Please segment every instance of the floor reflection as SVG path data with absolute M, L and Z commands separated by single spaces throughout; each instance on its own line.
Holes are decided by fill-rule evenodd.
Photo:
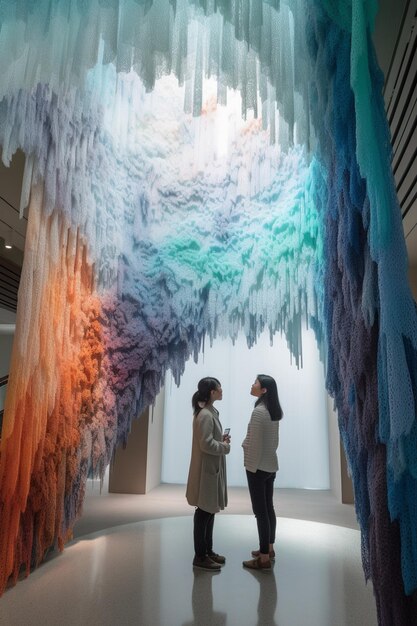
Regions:
M 277 581 L 276 579 L 273 565 L 271 572 L 259 572 L 248 569 L 244 570 L 255 579 L 259 585 L 259 598 L 257 606 L 258 620 L 257 626 L 279 626 L 276 618 L 278 598 Z
M 223 626 L 227 624 L 227 613 L 220 611 L 214 609 L 213 590 L 213 578 L 222 574 L 222 572 L 210 572 L 193 570 L 194 577 L 191 597 L 193 617 L 193 620 L 184 622 L 182 626 L 194 626 L 198 624 L 202 626 L 210 625 Z
M 151 520 L 116 527 L 79 539 L 58 558 L 50 560 L 0 599 L 0 622 L 14 626 L 31 626 L 88 624 L 92 626 L 219 626 L 317 626 L 377 626 L 372 587 L 364 582 L 360 553 L 360 536 L 358 531 L 319 523 L 283 518 L 278 519 L 277 558 L 271 571 L 253 571 L 242 567 L 242 561 L 249 557 L 256 533 L 254 518 L 248 515 L 221 515 L 216 522 L 216 548 L 227 557 L 226 565 L 217 573 L 193 569 L 192 516 Z

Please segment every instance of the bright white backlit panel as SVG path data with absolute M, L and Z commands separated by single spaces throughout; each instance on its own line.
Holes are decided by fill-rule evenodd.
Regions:
M 329 452 L 326 401 L 323 366 L 320 360 L 313 333 L 305 330 L 303 334 L 303 368 L 299 369 L 291 362 L 285 339 L 278 335 L 274 336 L 274 345 L 270 346 L 268 334 L 262 335 L 257 344 L 249 350 L 244 339 L 240 337 L 234 346 L 229 340 L 216 340 L 212 347 L 205 346 L 204 354 L 200 353 L 198 363 L 188 362 L 178 389 L 169 373 L 166 378 L 164 435 L 162 481 L 168 483 L 185 483 L 187 479 L 191 448 L 192 426 L 191 398 L 196 389 L 199 379 L 208 376 L 214 376 L 221 381 L 223 389 L 223 400 L 215 405 L 218 409 L 223 427 L 231 427 L 232 449 L 227 459 L 228 482 L 230 486 L 246 486 L 246 478 L 243 466 L 243 450 L 241 446 L 255 400 L 250 394 L 251 385 L 258 374 L 269 374 L 276 379 L 284 416 L 280 426 L 280 443 L 278 452 L 280 468 L 276 485 L 280 487 L 311 489 L 329 489 Z

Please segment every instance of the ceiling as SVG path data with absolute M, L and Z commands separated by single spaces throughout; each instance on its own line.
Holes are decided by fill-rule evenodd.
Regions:
M 417 0 L 381 0 L 375 27 L 374 40 L 377 56 L 385 77 L 384 96 L 388 120 L 390 127 L 393 152 L 392 166 L 397 189 L 397 194 L 401 209 L 410 267 L 417 268 L 417 27 Z
M 417 30 L 416 26 L 417 0 L 381 0 L 375 26 L 374 40 L 378 59 L 385 76 L 384 96 L 391 131 L 393 148 L 393 168 L 402 215 L 410 266 L 417 269 L 417 83 Z M 10 278 L 10 268 L 20 268 L 22 264 L 27 221 L 26 215 L 19 217 L 20 194 L 24 167 L 24 154 L 19 151 L 8 168 L 0 162 L 0 283 L 4 282 L 6 274 Z M 9 250 L 5 249 L 4 242 L 10 235 L 12 230 L 13 248 Z M 0 307 L 12 309 L 3 305 L 0 292 Z
M 23 152 L 17 151 L 13 158 L 11 165 L 7 168 L 0 160 L 0 236 L 4 241 L 8 236 L 11 228 L 13 232 L 13 249 L 7 252 L 8 258 L 12 261 L 18 263 L 22 261 L 22 254 L 18 254 L 23 252 L 26 232 L 27 219 L 26 214 L 21 220 L 19 216 L 20 196 L 22 184 L 25 157 Z M 0 249 L 4 249 L 4 244 Z

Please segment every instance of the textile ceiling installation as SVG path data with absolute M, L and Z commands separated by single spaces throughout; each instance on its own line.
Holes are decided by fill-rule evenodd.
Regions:
M 370 37 L 377 8 L 373 0 L 3 0 L 0 5 L 0 142 L 6 166 L 18 148 L 26 154 L 21 211 L 29 204 L 29 219 L 15 340 L 1 443 L 0 470 L 0 590 L 37 565 L 51 547 L 64 547 L 81 512 L 87 476 L 102 476 L 116 446 L 126 441 L 132 419 L 154 401 L 169 368 L 179 383 L 185 361 L 216 336 L 236 338 L 243 331 L 250 347 L 264 330 L 284 333 L 295 361 L 302 366 L 301 326 L 306 320 L 314 330 L 326 369 L 326 385 L 337 406 L 341 433 L 355 487 L 356 512 L 361 526 L 364 576 L 372 580 L 381 625 L 415 623 L 417 611 L 412 595 L 417 587 L 417 420 L 417 315 L 407 284 L 407 258 L 390 166 L 389 137 L 381 94 L 383 79 L 377 65 Z

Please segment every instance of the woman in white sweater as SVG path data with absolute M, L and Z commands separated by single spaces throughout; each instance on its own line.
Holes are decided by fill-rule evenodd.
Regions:
M 252 569 L 271 569 L 271 562 L 275 557 L 273 546 L 275 541 L 276 519 L 273 502 L 274 483 L 278 466 L 277 450 L 279 441 L 279 422 L 283 415 L 279 400 L 276 382 L 272 377 L 265 375 L 258 375 L 251 389 L 251 395 L 258 397 L 249 423 L 246 437 L 242 444 L 244 451 L 244 461 L 253 511 L 257 521 L 259 540 L 259 549 L 252 551 L 253 559 L 243 562 L 243 566 Z

